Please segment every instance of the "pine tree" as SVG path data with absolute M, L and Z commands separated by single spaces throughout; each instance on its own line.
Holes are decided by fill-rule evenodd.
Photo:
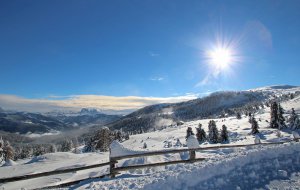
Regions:
M 127 132 L 124 136 L 125 140 L 129 140 L 130 137 L 128 133 Z
M 35 156 L 39 156 L 45 154 L 46 152 L 45 148 L 41 145 L 36 145 L 33 151 L 33 155 Z
M 178 139 L 177 140 L 177 141 L 175 145 L 175 147 L 181 147 L 182 145 L 181 141 Z
M 198 141 L 200 142 L 198 143 L 205 141 L 206 139 L 206 132 L 205 132 L 203 128 L 202 130 L 202 123 L 201 125 L 200 123 L 198 128 L 196 128 L 197 132 L 196 136 Z
M 49 150 L 50 153 L 55 153 L 57 150 L 55 144 L 51 144 Z
M 239 111 L 236 116 L 237 119 L 241 119 L 241 115 Z
M 77 146 L 76 146 L 72 152 L 76 154 L 77 154 L 81 153 Z
M 143 149 L 146 149 L 147 147 L 146 141 L 145 143 L 144 141 Z
M 0 164 L 4 159 L 4 142 L 1 136 L 0 138 Z
M 86 143 L 84 149 L 85 152 L 95 152 L 96 148 L 95 150 L 95 141 L 94 137 L 90 137 L 88 141 Z
M 4 159 L 5 161 L 12 160 L 13 160 L 14 156 L 14 150 L 12 146 L 10 145 L 9 141 L 6 141 L 4 144 L 3 152 L 4 154 Z
M 288 123 L 289 121 L 289 126 L 292 130 L 299 129 L 300 129 L 300 121 L 299 117 L 295 112 L 294 108 L 292 108 L 292 111 L 289 117 Z
M 20 157 L 20 159 L 28 158 L 33 156 L 33 150 L 31 146 L 26 146 L 24 147 L 23 147 L 19 157 Z
M 251 134 L 255 135 L 255 134 L 259 133 L 258 127 L 259 129 L 258 123 L 255 118 L 256 117 L 252 117 L 251 126 Z
M 100 129 L 98 133 L 97 138 L 98 141 L 95 148 L 101 151 L 101 152 L 105 152 L 109 150 L 109 147 L 111 143 L 113 140 L 112 136 L 111 138 L 111 133 L 109 129 L 107 127 L 103 127 L 105 128 Z
M 62 152 L 66 152 L 71 151 L 72 147 L 73 149 L 73 144 L 71 140 L 67 140 L 63 141 L 63 143 L 61 145 L 61 150 Z
M 118 130 L 116 133 L 115 139 L 119 141 L 120 142 L 122 142 L 122 135 L 121 131 Z
M 283 111 L 277 103 L 277 101 L 276 103 L 275 101 L 271 103 L 271 112 L 270 127 L 272 128 L 281 129 L 283 124 L 284 124 Z
M 221 142 L 228 142 L 229 140 L 229 138 L 227 128 L 224 124 L 222 127 L 220 138 Z
M 283 115 L 284 113 L 284 111 L 280 104 L 278 104 L 278 121 L 279 129 L 286 128 L 285 119 Z
M 217 130 L 216 124 L 214 120 L 211 120 L 209 123 L 209 127 L 208 125 L 209 131 L 209 136 L 208 138 L 211 143 L 218 143 L 219 133 L 218 128 Z
M 278 106 L 276 102 L 275 101 L 271 103 L 270 110 L 271 114 L 270 125 L 271 128 L 277 128 L 277 129 L 279 128 L 278 123 L 278 113 L 277 115 L 278 111 Z
M 191 127 L 188 127 L 187 130 L 186 138 L 187 140 L 189 136 L 194 135 L 194 133 Z

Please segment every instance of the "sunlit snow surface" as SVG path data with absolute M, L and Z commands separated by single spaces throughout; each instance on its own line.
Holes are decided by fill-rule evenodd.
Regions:
M 207 158 L 207 161 L 190 164 L 181 164 L 123 172 L 114 179 L 106 178 L 91 181 L 87 180 L 78 185 L 69 188 L 72 189 L 255 189 L 253 188 L 262 189 L 292 189 L 299 188 L 300 156 L 300 143 L 291 143 L 293 144 L 278 145 L 270 147 L 264 147 L 229 149 L 196 152 L 196 158 L 202 157 Z M 53 170 L 94 164 L 108 161 L 108 153 L 86 153 L 82 154 L 64 153 L 55 153 L 46 155 L 30 160 L 23 160 L 17 161 L 17 165 L 4 167 L 0 167 L 0 178 Z M 182 144 L 187 144 L 185 139 L 187 127 L 192 127 L 195 134 L 196 132 L 195 128 L 200 122 L 207 133 L 209 119 L 204 120 L 191 121 L 181 126 L 168 128 L 163 130 L 142 134 L 130 136 L 130 139 L 122 143 L 121 147 L 122 151 L 117 151 L 117 157 L 122 152 L 129 153 L 179 148 L 185 148 L 175 146 L 178 138 Z M 109 171 L 107 167 L 93 169 L 72 173 L 39 178 L 0 185 L 0 189 L 20 189 L 23 187 L 29 189 L 46 186 L 55 185 L 74 180 L 105 174 Z M 232 117 L 224 119 L 215 119 L 218 129 L 225 123 L 230 133 L 230 144 L 253 144 L 255 137 L 249 134 L 251 128 L 247 117 L 243 116 L 241 120 Z M 265 108 L 255 115 L 260 127 L 260 139 L 262 143 L 287 140 L 293 138 L 291 131 L 281 131 L 281 137 L 277 137 L 277 130 L 268 128 L 270 117 L 269 108 Z M 124 160 L 119 162 L 117 166 L 161 162 L 170 160 L 187 159 L 189 154 L 169 154 L 164 156 L 155 156 Z M 296 98 L 287 102 L 281 104 L 287 111 L 294 107 L 298 115 L 300 112 L 300 99 Z M 289 89 L 282 90 L 274 88 L 277 94 L 293 92 Z M 211 146 L 215 146 L 206 142 L 200 145 L 200 147 Z M 144 142 L 147 144 L 147 148 L 143 149 Z M 170 143 L 173 147 L 167 148 Z

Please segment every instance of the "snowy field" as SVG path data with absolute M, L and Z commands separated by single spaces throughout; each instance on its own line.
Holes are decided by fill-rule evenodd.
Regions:
M 0 167 L 0 178 L 5 178 L 15 176 L 20 176 L 28 174 L 40 173 L 43 172 L 83 166 L 96 164 L 106 162 L 108 161 L 108 153 L 92 153 L 78 154 L 62 152 L 55 153 L 51 153 L 36 157 L 36 158 L 17 161 L 13 166 Z M 80 171 L 72 173 L 62 174 L 52 176 L 42 177 L 22 181 L 0 184 L 0 190 L 14 190 L 23 188 L 27 189 L 31 189 L 53 185 L 73 181 L 90 177 L 100 176 L 107 172 L 108 167 L 101 167 L 103 168 L 92 169 Z
M 71 187 L 68 189 L 256 189 L 300 189 L 300 143 L 291 143 L 282 145 L 276 145 L 268 147 L 258 146 L 254 148 L 231 148 L 209 151 L 200 151 L 196 152 L 196 158 L 206 158 L 206 161 L 190 164 L 181 164 L 166 166 L 123 172 L 114 179 L 106 178 L 91 181 L 87 180 L 77 185 Z M 14 166 L 0 167 L 0 178 L 29 174 L 66 168 L 96 164 L 108 161 L 108 153 L 85 153 L 81 154 L 65 153 L 51 153 L 31 159 L 17 161 Z M 175 146 L 178 138 L 182 144 L 186 144 L 185 138 L 187 127 L 192 127 L 194 134 L 200 122 L 207 133 L 210 119 L 187 122 L 180 126 L 176 126 L 153 132 L 130 136 L 130 139 L 122 143 L 123 146 L 133 151 L 147 151 L 162 150 L 180 148 L 186 148 Z M 17 189 L 23 188 L 28 189 L 56 185 L 75 180 L 106 174 L 108 171 L 108 167 L 104 167 L 72 173 L 45 177 L 11 183 L 0 184 L 0 190 Z M 218 129 L 224 124 L 228 127 L 230 142 L 226 144 L 254 144 L 254 135 L 250 135 L 251 127 L 247 117 L 244 116 L 239 120 L 234 117 L 222 119 L 215 119 Z M 259 124 L 260 138 L 262 143 L 284 141 L 294 138 L 290 130 L 283 130 L 279 136 L 277 130 L 269 128 L 270 112 L 268 107 L 260 110 L 255 116 Z M 135 164 L 154 163 L 174 160 L 187 159 L 189 154 L 169 154 L 162 156 L 154 156 L 142 158 L 124 160 L 118 163 L 118 166 L 123 166 Z M 298 114 L 300 111 L 300 99 L 296 98 L 282 104 L 283 108 L 289 111 L 293 106 Z M 200 147 L 212 146 L 221 144 L 210 144 L 206 142 L 200 145 Z M 148 148 L 143 148 L 145 142 Z
M 217 152 L 205 162 L 200 162 L 192 164 L 181 164 L 163 167 L 154 171 L 142 171 L 130 174 L 130 173 L 120 175 L 115 179 L 98 180 L 91 182 L 85 182 L 70 189 L 162 189 L 166 190 L 171 189 L 253 189 L 277 189 L 292 189 L 300 186 L 300 178 L 299 174 L 300 168 L 300 144 L 281 145 L 267 148 L 260 147 L 253 149 L 247 149 L 229 150 Z

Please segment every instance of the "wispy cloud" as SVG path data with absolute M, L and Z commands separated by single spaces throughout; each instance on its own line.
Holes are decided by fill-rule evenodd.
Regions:
M 50 98 L 33 99 L 12 95 L 0 95 L 0 107 L 1 107 L 7 110 L 30 111 L 31 112 L 47 112 L 55 110 L 64 110 L 77 111 L 83 108 L 96 108 L 104 111 L 107 110 L 113 110 L 117 111 L 126 110 L 135 110 L 149 105 L 161 103 L 174 103 L 178 102 L 185 101 L 197 98 L 197 95 L 193 94 L 186 94 L 188 95 L 173 97 L 150 97 L 128 96 L 119 97 L 113 96 L 91 95 L 74 95 L 62 98 L 60 96 L 54 96 L 55 97 L 60 97 L 59 99 L 53 99 L 52 95 Z
M 150 80 L 155 81 L 161 81 L 165 79 L 162 77 L 153 77 L 151 78 L 150 79 Z
M 220 70 L 216 69 L 214 70 L 213 70 L 206 75 L 202 80 L 195 85 L 195 87 L 199 87 L 211 85 L 216 82 L 216 81 L 219 77 L 220 73 L 221 74 Z
M 155 57 L 160 56 L 160 54 L 152 52 L 153 51 L 149 51 L 148 53 L 151 57 Z

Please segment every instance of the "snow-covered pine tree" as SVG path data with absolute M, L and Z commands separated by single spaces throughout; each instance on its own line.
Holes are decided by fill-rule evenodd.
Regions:
M 121 139 L 123 139 L 121 131 L 117 130 L 119 131 L 116 131 L 115 135 L 115 139 L 119 141 L 120 142 L 124 141 Z
M 129 133 L 126 133 L 124 136 L 125 140 L 129 140 L 130 136 L 129 138 Z
M 95 140 L 98 140 L 95 148 L 101 151 L 101 152 L 105 152 L 109 150 L 110 143 L 111 143 L 113 139 L 111 138 L 111 134 L 110 130 L 106 127 L 103 128 L 98 131 L 97 139 Z
M 239 112 L 237 112 L 236 117 L 237 119 L 241 119 L 241 113 Z
M 194 133 L 191 127 L 188 127 L 187 129 L 186 140 L 189 136 L 194 135 Z
M 15 151 L 14 160 L 16 160 L 20 159 L 21 151 L 22 153 L 22 148 L 20 146 L 16 146 L 18 147 L 15 147 Z
M 50 153 L 55 153 L 57 150 L 55 144 L 51 144 L 49 150 Z
M 299 117 L 296 113 L 293 107 L 292 110 L 288 120 L 289 126 L 292 130 L 299 129 L 300 129 L 300 121 Z
M 209 136 L 208 138 L 211 143 L 218 143 L 219 137 L 219 132 L 216 126 L 216 124 L 214 120 L 211 120 L 209 123 L 209 127 L 208 125 L 209 131 Z
M 175 145 L 175 147 L 181 147 L 182 145 L 181 141 L 179 140 L 181 139 L 177 139 L 177 141 Z
M 251 134 L 254 135 L 258 133 L 259 133 L 258 127 L 259 129 L 258 123 L 255 118 L 256 117 L 252 117 L 251 126 Z
M 14 156 L 14 150 L 12 146 L 10 145 L 9 141 L 6 141 L 4 144 L 3 152 L 4 154 L 4 160 L 6 161 L 13 160 Z
M 33 151 L 33 155 L 35 156 L 39 156 L 45 154 L 46 152 L 45 148 L 41 145 L 39 144 L 35 146 Z
M 251 114 L 249 117 L 248 121 L 251 125 L 254 115 Z
M 197 132 L 196 136 L 198 141 L 200 142 L 198 143 L 205 141 L 206 139 L 206 132 L 205 132 L 203 128 L 202 130 L 202 124 L 200 124 L 199 124 L 197 129 L 196 127 Z
M 290 99 L 294 99 L 295 96 L 292 92 L 290 95 Z
M 146 149 L 147 148 L 147 144 L 148 143 L 144 142 L 143 147 L 143 149 Z
M 277 102 L 273 101 L 275 102 L 272 102 L 270 108 L 271 116 L 270 123 L 270 127 L 273 128 L 279 129 L 278 120 L 278 106 Z
M 79 145 L 80 147 L 80 144 L 77 137 L 76 137 L 72 139 L 72 143 L 74 148 L 78 147 Z
M 95 149 L 95 144 L 96 142 L 94 137 L 90 137 L 88 141 L 86 143 L 84 149 L 85 152 L 93 152 L 97 149 Z
M 73 144 L 71 140 L 66 140 L 62 142 L 61 146 L 61 150 L 62 152 L 66 152 L 71 151 L 72 147 L 73 149 Z
M 228 132 L 226 125 L 223 125 L 222 128 L 220 138 L 220 140 L 222 143 L 227 142 L 229 141 L 229 137 Z
M 4 142 L 1 136 L 0 138 L 0 164 L 4 159 Z
M 28 158 L 33 156 L 33 150 L 31 146 L 24 146 L 22 149 L 22 150 L 19 156 L 20 158 L 21 159 Z
M 284 113 L 284 111 L 280 104 L 278 104 L 278 121 L 279 129 L 286 128 L 285 119 L 283 115 Z

